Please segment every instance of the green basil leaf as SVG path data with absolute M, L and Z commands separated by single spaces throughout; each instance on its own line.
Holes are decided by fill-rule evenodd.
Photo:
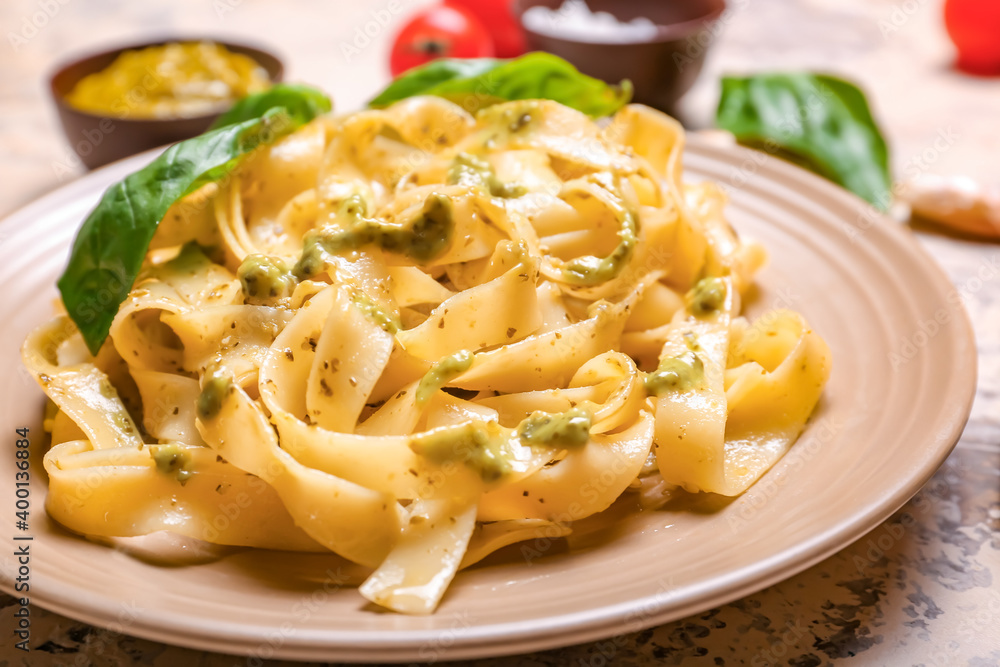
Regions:
M 871 113 L 864 95 L 855 85 L 835 77 L 805 73 L 771 73 L 746 77 L 723 77 L 722 92 L 715 123 L 734 134 L 738 141 L 788 152 L 801 159 L 806 166 L 885 211 L 891 202 L 891 178 L 887 145 Z
M 480 59 L 439 59 L 402 74 L 368 104 L 372 108 L 381 108 L 403 99 L 418 95 L 434 95 L 444 97 L 473 112 L 494 102 L 527 99 L 551 99 L 595 117 L 612 114 L 631 100 L 632 89 L 631 82 L 624 80 L 616 86 L 582 74 L 568 62 L 554 55 L 542 52 L 533 52 L 512 60 Z
M 267 90 L 257 94 L 251 95 L 236 102 L 230 109 L 214 121 L 209 131 L 261 117 L 270 108 L 283 107 L 293 121 L 299 125 L 305 124 L 317 116 L 331 111 L 332 104 L 329 98 L 321 91 L 307 86 L 294 84 L 276 84 Z
M 375 108 L 384 107 L 402 99 L 425 94 L 435 86 L 454 80 L 470 80 L 485 74 L 505 61 L 492 58 L 446 59 L 434 60 L 423 66 L 416 67 L 407 71 L 395 79 L 376 97 L 369 102 L 368 106 Z
M 79 329 L 90 351 L 96 355 L 106 337 L 120 305 L 131 289 L 159 223 L 174 202 L 205 184 L 220 179 L 233 170 L 242 156 L 293 131 L 322 111 L 330 108 L 329 100 L 311 89 L 289 91 L 287 87 L 272 96 L 271 90 L 241 101 L 227 115 L 232 123 L 169 147 L 150 164 L 108 188 L 95 208 L 83 223 L 73 244 L 68 265 L 58 283 L 64 305 Z M 281 107 L 268 106 L 259 99 L 283 102 Z M 258 111 L 260 117 L 242 118 Z

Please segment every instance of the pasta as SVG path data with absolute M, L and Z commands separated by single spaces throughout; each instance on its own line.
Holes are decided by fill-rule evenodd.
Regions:
M 433 612 L 457 572 L 505 545 L 539 536 L 566 535 L 575 521 L 605 510 L 623 495 L 646 508 L 662 506 L 676 489 L 736 496 L 752 484 L 792 446 L 818 400 L 830 369 L 830 350 L 797 312 L 773 310 L 751 324 L 740 316 L 740 302 L 766 256 L 758 245 L 739 239 L 723 216 L 724 195 L 715 185 L 682 183 L 683 130 L 674 120 L 647 107 L 628 105 L 603 126 L 556 102 L 532 100 L 495 104 L 472 116 L 443 98 L 416 97 L 383 109 L 322 117 L 253 155 L 226 180 L 206 186 L 175 204 L 159 226 L 142 271 L 97 357 L 91 356 L 72 322 L 63 315 L 36 329 L 23 345 L 23 360 L 50 398 L 47 511 L 66 528 L 90 536 L 135 536 L 163 530 L 224 545 L 335 553 L 371 570 L 359 591 L 369 600 L 400 613 Z M 233 517 L 220 509 L 240 493 L 252 501 Z

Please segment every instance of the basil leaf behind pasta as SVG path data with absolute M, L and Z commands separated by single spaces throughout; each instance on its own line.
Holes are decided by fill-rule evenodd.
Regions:
M 332 105 L 330 99 L 323 92 L 308 86 L 293 84 L 276 84 L 267 90 L 255 95 L 251 95 L 238 101 L 226 112 L 219 116 L 209 129 L 210 131 L 260 117 L 271 108 L 282 107 L 296 124 L 301 125 L 324 113 L 331 111 Z
M 270 91 L 245 99 L 223 117 L 229 124 L 171 146 L 147 166 L 108 188 L 82 225 L 73 244 L 68 265 L 57 284 L 67 311 L 79 329 L 90 351 L 96 355 L 107 336 L 119 307 L 130 291 L 144 260 L 150 243 L 161 220 L 174 202 L 209 182 L 220 179 L 233 170 L 242 156 L 293 131 L 322 111 L 330 108 L 329 99 L 324 105 L 317 90 L 300 88 L 295 91 L 284 90 L 279 97 L 268 97 Z M 276 108 L 265 100 L 282 102 Z M 257 112 L 259 117 L 243 118 Z
M 565 60 L 545 52 L 533 52 L 512 60 L 482 59 L 439 59 L 402 74 L 368 104 L 372 108 L 382 108 L 402 99 L 418 95 L 434 95 L 446 98 L 473 112 L 494 102 L 526 99 L 547 99 L 556 101 L 594 117 L 612 114 L 631 100 L 632 89 L 631 82 L 624 80 L 615 86 L 583 74 Z
M 735 134 L 738 141 L 752 145 L 772 145 L 801 159 L 801 163 L 884 210 L 890 205 L 891 180 L 887 147 L 881 131 L 873 118 L 863 93 L 853 84 L 835 77 L 803 73 L 773 73 L 744 77 L 723 77 L 722 92 L 716 116 L 716 125 Z

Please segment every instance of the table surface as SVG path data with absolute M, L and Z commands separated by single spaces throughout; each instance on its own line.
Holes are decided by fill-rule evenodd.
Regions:
M 1000 397 L 1000 291 L 993 271 L 979 283 L 975 273 L 1000 261 L 999 246 L 920 227 L 913 232 L 967 297 L 965 302 L 977 334 L 980 359 L 978 389 L 969 424 L 950 458 L 910 503 L 868 536 L 801 574 L 731 604 L 652 629 L 601 642 L 477 664 L 686 665 L 1000 665 Z M 388 42 L 407 14 L 430 0 L 355 0 L 351 3 L 316 0 L 186 0 L 131 2 L 120 0 L 6 0 L 0 4 L 0 71 L 0 214 L 6 213 L 84 173 L 63 137 L 45 93 L 45 74 L 69 54 L 169 34 L 250 37 L 274 46 L 287 58 L 289 80 L 309 81 L 336 93 L 338 109 L 356 109 L 385 83 Z M 1000 79 L 969 78 L 951 70 L 952 51 L 941 26 L 941 5 L 935 0 L 796 0 L 730 0 L 731 9 L 719 26 L 702 78 L 680 106 L 679 115 L 692 128 L 710 124 L 720 73 L 795 68 L 834 71 L 862 83 L 892 146 L 894 173 L 967 174 L 1000 187 Z M 10 611 L 0 611 L 0 665 L 120 664 L 221 666 L 246 664 L 244 658 L 197 652 L 112 633 L 34 608 L 30 656 L 13 649 Z M 398 7 L 389 25 L 350 55 L 356 28 L 371 20 L 370 11 Z M 952 142 L 942 151 L 933 142 L 943 133 Z M 0 608 L 12 609 L 13 599 L 0 594 Z

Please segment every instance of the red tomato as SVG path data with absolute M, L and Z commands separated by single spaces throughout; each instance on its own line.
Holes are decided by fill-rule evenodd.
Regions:
M 519 21 L 512 9 L 512 0 L 445 0 L 444 5 L 464 9 L 476 16 L 488 30 L 493 39 L 497 58 L 509 58 L 518 56 L 526 52 L 526 45 L 524 33 Z
M 495 53 L 491 37 L 478 19 L 467 11 L 455 7 L 437 6 L 420 11 L 407 23 L 396 37 L 390 57 L 390 69 L 393 76 L 414 67 L 442 57 L 459 58 L 493 57 Z
M 945 26 L 958 51 L 958 67 L 973 74 L 1000 74 L 1000 3 L 995 0 L 947 0 L 944 10 Z

